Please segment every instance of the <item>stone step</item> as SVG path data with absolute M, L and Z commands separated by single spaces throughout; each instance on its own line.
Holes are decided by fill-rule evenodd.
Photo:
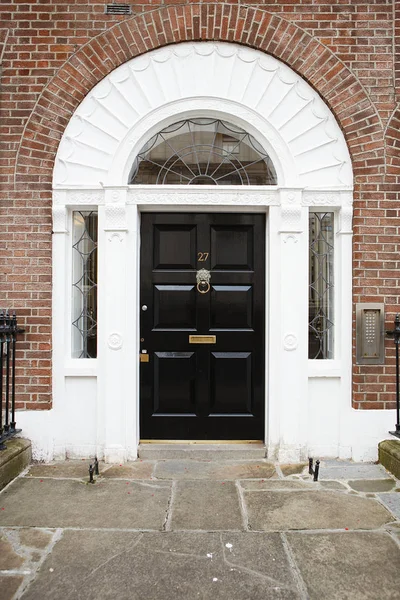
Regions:
M 400 479 L 400 440 L 391 439 L 389 440 L 385 440 L 379 443 L 378 450 L 379 448 L 379 462 L 390 472 L 397 478 Z
M 259 460 L 265 458 L 266 454 L 266 448 L 261 441 L 256 443 L 140 443 L 138 449 L 139 458 L 151 460 L 174 459 L 215 460 Z
M 29 440 L 21 438 L 14 438 L 8 440 L 5 442 L 6 448 L 0 451 L 0 490 L 2 489 L 22 472 L 31 462 L 31 443 Z

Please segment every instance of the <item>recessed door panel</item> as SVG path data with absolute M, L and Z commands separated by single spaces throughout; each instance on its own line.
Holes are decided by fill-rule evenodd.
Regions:
M 195 269 L 195 264 L 196 230 L 195 226 L 177 225 L 159 225 L 154 228 L 154 269 Z
M 265 216 L 258 214 L 167 213 L 143 213 L 141 217 L 141 277 L 140 352 L 149 358 L 140 362 L 140 436 L 145 439 L 264 439 L 265 319 Z
M 211 288 L 211 305 L 210 309 L 211 317 L 211 321 L 210 325 L 212 330 L 221 329 L 244 329 L 251 330 L 253 318 L 252 286 L 216 285 Z
M 252 373 L 251 352 L 213 352 L 211 360 L 211 409 L 210 414 L 247 415 L 252 415 Z
M 155 352 L 153 365 L 154 377 L 154 394 L 153 415 L 175 415 L 181 413 L 194 415 L 195 407 L 195 392 L 196 358 L 194 352 Z
M 234 225 L 228 226 L 215 226 L 211 228 L 211 241 L 212 269 L 218 269 L 241 270 L 253 270 L 253 228 L 244 226 Z
M 154 320 L 153 329 L 184 329 L 192 331 L 196 331 L 196 297 L 195 286 L 191 285 L 154 285 Z

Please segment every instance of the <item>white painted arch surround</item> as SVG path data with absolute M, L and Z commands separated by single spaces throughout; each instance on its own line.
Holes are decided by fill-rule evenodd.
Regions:
M 136 58 L 119 67 L 91 90 L 74 114 L 61 140 L 54 167 L 53 196 L 53 409 L 46 413 L 22 413 L 22 425 L 33 441 L 35 456 L 43 459 L 98 455 L 113 463 L 136 458 L 140 433 L 138 423 L 138 350 L 140 211 L 153 210 L 259 211 L 267 213 L 266 443 L 269 457 L 283 461 L 304 459 L 308 455 L 374 458 L 377 441 L 390 424 L 386 414 L 371 416 L 351 410 L 351 264 L 352 176 L 351 162 L 344 137 L 331 112 L 314 90 L 285 64 L 256 50 L 229 43 L 200 42 L 168 46 Z M 227 120 L 246 129 L 264 146 L 274 162 L 278 177 L 278 186 L 209 187 L 205 186 L 128 186 L 127 180 L 135 156 L 145 142 L 160 129 L 176 121 L 191 116 L 211 116 Z M 307 330 L 308 306 L 308 207 L 335 211 L 335 275 L 336 335 L 334 360 L 309 362 Z M 70 359 L 71 322 L 71 211 L 96 207 L 99 212 L 98 359 Z M 360 427 L 369 435 L 367 442 L 359 436 Z

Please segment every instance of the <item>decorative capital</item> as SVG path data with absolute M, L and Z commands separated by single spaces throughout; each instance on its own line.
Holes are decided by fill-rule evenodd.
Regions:
M 53 223 L 53 233 L 67 233 L 66 223 L 67 211 L 66 207 L 63 205 L 53 205 L 52 209 Z
M 105 231 L 127 231 L 126 214 L 126 208 L 125 204 L 106 204 L 105 209 Z

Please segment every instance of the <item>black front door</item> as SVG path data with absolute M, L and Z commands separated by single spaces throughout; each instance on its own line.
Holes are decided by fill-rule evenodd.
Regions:
M 147 350 L 148 362 L 141 361 L 141 426 L 140 435 L 142 439 L 264 439 L 264 388 L 265 368 L 264 345 L 265 317 L 265 215 L 243 214 L 214 214 L 176 213 L 144 214 L 141 225 L 141 351 Z M 197 272 L 205 268 L 200 279 Z

